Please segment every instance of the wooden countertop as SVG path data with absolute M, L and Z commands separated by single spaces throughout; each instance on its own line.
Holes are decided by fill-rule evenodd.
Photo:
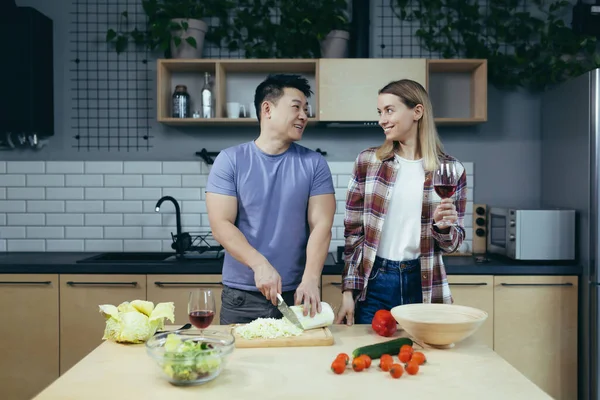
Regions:
M 357 347 L 390 339 L 376 336 L 368 325 L 343 326 L 335 325 L 330 328 L 335 338 L 334 346 L 277 348 L 235 349 L 231 355 L 225 370 L 214 380 L 203 385 L 187 387 L 176 387 L 167 382 L 157 365 L 146 353 L 144 345 L 124 345 L 108 342 L 102 344 L 37 396 L 34 400 L 105 399 L 208 399 L 328 399 L 401 398 L 424 399 L 521 399 L 534 400 L 551 398 L 488 347 L 470 338 L 447 350 L 427 348 L 423 350 L 429 361 L 421 367 L 418 375 L 412 376 L 405 373 L 400 379 L 392 379 L 389 373 L 380 371 L 375 361 L 369 370 L 357 373 L 350 369 L 341 375 L 336 375 L 329 369 L 333 360 L 339 352 L 350 353 Z

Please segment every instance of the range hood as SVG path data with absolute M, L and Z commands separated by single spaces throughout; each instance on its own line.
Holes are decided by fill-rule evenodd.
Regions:
M 37 141 L 37 139 L 54 135 L 53 23 L 51 19 L 32 7 L 17 7 L 14 0 L 0 0 L 0 47 L 4 53 L 0 65 L 0 80 L 2 87 L 0 94 L 0 138 L 8 138 L 13 141 L 18 140 Z

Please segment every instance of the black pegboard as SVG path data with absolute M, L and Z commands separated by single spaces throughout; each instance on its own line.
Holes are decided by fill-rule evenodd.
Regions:
M 71 87 L 73 147 L 80 151 L 137 151 L 148 150 L 152 147 L 151 122 L 155 118 L 151 88 L 155 81 L 148 63 L 154 62 L 146 50 L 130 46 L 127 51 L 118 55 L 104 40 L 108 29 L 117 25 L 122 12 L 127 11 L 131 27 L 136 26 L 143 27 L 146 21 L 146 17 L 138 0 L 73 0 L 71 6 L 69 35 L 70 63 L 69 74 Z

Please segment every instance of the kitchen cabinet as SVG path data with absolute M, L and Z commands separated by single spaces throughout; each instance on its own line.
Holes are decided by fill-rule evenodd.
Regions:
M 342 298 L 341 287 L 341 275 L 323 275 L 321 281 L 321 295 L 322 301 L 327 302 L 334 310 L 336 313 L 341 303 Z
M 59 294 L 58 275 L 2 274 L 0 278 L 0 304 L 2 304 L 2 323 L 0 327 L 0 351 L 2 355 L 0 359 L 0 391 L 3 399 L 20 400 L 31 399 L 59 377 Z
M 450 275 L 448 279 L 452 295 L 454 300 L 454 304 L 478 308 L 488 313 L 488 318 L 474 335 L 491 348 L 494 349 L 494 277 L 489 275 Z
M 131 301 L 137 299 L 146 300 L 146 275 L 67 275 L 60 275 L 60 374 L 64 373 L 83 358 L 96 347 L 102 343 L 102 338 L 105 326 L 105 320 L 99 311 L 99 305 L 110 304 L 117 306 L 124 301 Z
M 221 281 L 222 275 L 147 275 L 147 299 L 155 303 L 174 301 L 175 309 L 175 324 L 182 325 L 189 322 L 187 307 L 190 291 L 199 288 L 206 289 L 210 289 L 215 299 L 216 311 L 213 324 L 219 325 L 221 302 L 221 296 L 223 287 Z M 166 324 L 171 324 L 167 320 Z
M 317 91 L 319 98 L 319 121 L 326 122 L 354 121 L 359 122 L 374 122 L 378 121 L 377 106 L 378 90 L 391 81 L 402 79 L 412 79 L 427 87 L 427 59 L 406 59 L 398 58 L 396 59 L 319 59 L 318 87 Z
M 577 333 L 578 303 L 578 278 L 574 276 L 494 276 L 494 350 L 507 361 L 552 397 L 559 400 L 577 399 L 578 339 Z

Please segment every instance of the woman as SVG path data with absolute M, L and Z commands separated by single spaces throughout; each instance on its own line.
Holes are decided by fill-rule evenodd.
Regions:
M 384 129 L 385 141 L 381 146 L 362 151 L 356 159 L 347 195 L 345 221 L 345 266 L 342 278 L 343 299 L 335 323 L 370 324 L 376 311 L 410 303 L 453 303 L 441 254 L 453 252 L 461 245 L 465 235 L 463 220 L 467 195 L 466 175 L 463 165 L 457 162 L 459 178 L 454 199 L 440 199 L 433 190 L 433 175 L 442 160 L 456 160 L 444 152 L 435 127 L 431 103 L 425 90 L 419 83 L 409 80 L 402 80 L 389 83 L 379 91 L 378 100 L 379 125 Z M 435 226 L 442 220 L 453 226 L 440 227 Z

